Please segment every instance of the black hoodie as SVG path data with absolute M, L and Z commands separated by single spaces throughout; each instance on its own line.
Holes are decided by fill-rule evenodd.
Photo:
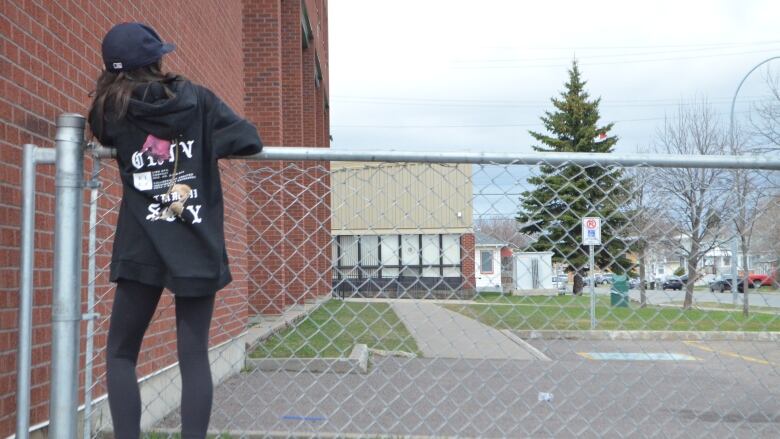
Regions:
M 107 112 L 103 121 L 97 120 L 92 112 L 89 118 L 93 132 L 102 144 L 117 149 L 117 162 L 123 185 L 123 193 L 113 247 L 110 280 L 126 279 L 169 288 L 177 296 L 201 296 L 213 294 L 231 281 L 224 238 L 223 219 L 224 206 L 217 159 L 232 155 L 249 155 L 261 152 L 262 144 L 255 126 L 238 116 L 208 89 L 185 80 L 177 79 L 166 83 L 176 96 L 168 97 L 162 84 L 138 87 L 133 93 L 125 117 L 115 121 L 113 115 Z M 180 213 L 167 208 L 185 192 L 172 191 L 174 166 L 176 170 L 175 184 L 189 190 Z

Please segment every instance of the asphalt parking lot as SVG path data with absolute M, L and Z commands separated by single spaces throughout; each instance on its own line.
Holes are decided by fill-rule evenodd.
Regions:
M 780 438 L 780 348 L 772 342 L 732 342 L 535 340 L 529 342 L 551 360 L 408 359 L 375 357 L 368 375 L 300 372 L 253 372 L 239 374 L 216 387 L 211 426 L 216 430 L 261 436 L 276 432 L 280 435 L 358 437 L 382 437 L 389 435 L 480 437 L 717 437 Z M 160 427 L 176 428 L 179 418 L 174 414 L 163 422 Z M 640 360 L 644 356 L 655 360 Z

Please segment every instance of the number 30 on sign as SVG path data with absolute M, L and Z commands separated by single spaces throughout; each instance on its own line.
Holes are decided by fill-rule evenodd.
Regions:
M 601 245 L 601 219 L 597 217 L 584 217 L 582 220 L 582 245 Z

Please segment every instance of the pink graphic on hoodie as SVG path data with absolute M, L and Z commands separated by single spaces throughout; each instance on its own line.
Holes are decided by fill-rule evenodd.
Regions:
M 153 158 L 159 162 L 170 159 L 170 149 L 171 141 L 160 139 L 149 133 L 141 149 L 141 153 L 148 153 Z

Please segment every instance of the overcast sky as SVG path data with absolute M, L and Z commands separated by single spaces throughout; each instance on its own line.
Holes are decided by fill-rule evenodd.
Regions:
M 374 149 L 480 151 L 529 151 L 533 142 L 527 130 L 541 130 L 540 116 L 552 107 L 548 99 L 562 90 L 572 58 L 577 56 L 590 96 L 601 97 L 601 122 L 615 122 L 613 133 L 619 136 L 617 151 L 630 152 L 650 144 L 665 115 L 674 115 L 679 102 L 706 97 L 727 124 L 731 97 L 744 74 L 762 60 L 780 54 L 780 0 L 667 1 L 640 1 L 358 0 L 330 0 L 329 5 L 331 128 L 333 149 Z M 752 74 L 738 95 L 737 114 L 744 117 L 752 99 L 767 95 L 763 68 Z M 780 60 L 768 64 L 780 70 Z

